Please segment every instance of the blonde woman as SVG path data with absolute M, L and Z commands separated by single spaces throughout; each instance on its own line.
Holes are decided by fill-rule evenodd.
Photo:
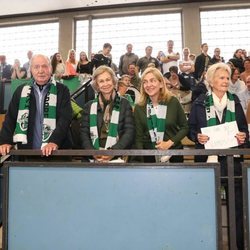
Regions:
M 141 79 L 142 79 L 141 90 L 141 98 L 139 103 L 135 106 L 134 117 L 135 115 L 136 137 L 136 148 L 141 149 L 157 149 L 161 150 L 174 149 L 181 149 L 182 147 L 181 140 L 188 134 L 188 126 L 185 114 L 177 98 L 171 95 L 166 86 L 164 80 L 162 73 L 157 68 L 147 68 L 143 73 Z M 172 156 L 169 162 L 179 162 L 183 161 L 183 156 Z M 144 157 L 144 161 L 155 161 L 155 157 Z M 159 161 L 166 161 L 169 157 L 162 157 Z
M 74 49 L 70 49 L 68 53 L 68 57 L 65 63 L 66 69 L 66 74 L 70 76 L 76 76 L 79 74 L 76 71 L 78 63 L 78 61 L 76 59 L 76 53 Z
M 127 149 L 131 147 L 134 141 L 134 121 L 130 104 L 126 99 L 118 95 L 115 89 L 117 82 L 115 74 L 111 68 L 107 66 L 100 66 L 94 71 L 93 78 L 95 88 L 98 92 L 97 98 L 88 102 L 84 107 L 81 133 L 82 147 L 85 149 Z M 110 156 L 105 156 L 100 155 L 96 156 L 93 156 L 96 161 L 101 162 L 107 162 L 113 158 Z

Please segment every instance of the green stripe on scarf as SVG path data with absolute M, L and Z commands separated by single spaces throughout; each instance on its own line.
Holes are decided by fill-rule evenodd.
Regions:
M 205 104 L 206 108 L 206 112 L 207 126 L 212 126 L 217 125 L 217 122 L 215 109 L 214 104 L 213 97 L 211 92 L 210 91 L 206 99 Z M 226 113 L 225 122 L 228 122 L 235 121 L 235 104 L 233 96 L 230 92 L 227 92 L 227 106 Z
M 57 91 L 56 82 L 52 81 L 50 85 L 49 91 L 45 97 L 44 110 L 44 116 L 42 132 L 42 147 L 46 145 L 51 135 L 56 127 L 56 113 L 57 95 Z M 27 136 L 30 102 L 31 85 L 27 84 L 23 86 L 19 103 L 19 108 L 17 118 L 16 126 L 13 139 L 14 142 L 20 142 L 23 144 L 27 144 Z
M 166 122 L 167 106 L 165 105 L 159 104 L 157 108 L 158 108 L 158 115 L 156 115 L 155 110 L 152 103 L 150 99 L 148 97 L 147 104 L 147 108 L 146 106 L 147 112 L 147 123 L 150 136 L 153 147 L 155 147 L 157 141 L 163 141 L 164 134 L 166 126 Z
M 105 146 L 105 149 L 111 148 L 117 142 L 118 138 L 118 126 L 120 110 L 120 98 L 116 95 L 110 121 L 108 135 Z M 92 142 L 92 144 L 95 149 L 99 149 L 99 138 L 97 124 L 97 112 L 99 96 L 95 99 L 94 99 L 91 105 L 90 110 L 90 135 Z

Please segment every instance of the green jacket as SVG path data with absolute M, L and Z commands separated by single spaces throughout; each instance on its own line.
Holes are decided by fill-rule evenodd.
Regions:
M 182 148 L 181 141 L 188 133 L 188 125 L 186 117 L 182 107 L 176 97 L 172 96 L 168 102 L 163 102 L 167 105 L 166 126 L 164 137 L 164 142 L 170 139 L 175 143 L 170 149 L 175 149 Z M 153 149 L 153 145 L 152 145 L 148 129 L 147 122 L 146 110 L 146 106 L 139 106 L 138 103 L 135 107 L 134 113 L 136 130 L 136 139 L 135 144 L 137 149 Z

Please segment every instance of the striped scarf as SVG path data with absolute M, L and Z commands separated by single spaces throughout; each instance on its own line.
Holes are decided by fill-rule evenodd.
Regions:
M 32 86 L 29 84 L 25 84 L 22 90 L 20 99 L 16 126 L 13 139 L 14 142 L 20 142 L 23 144 L 27 144 L 28 118 L 29 120 L 30 97 L 31 90 Z M 56 111 L 57 95 L 57 91 L 56 82 L 52 81 L 48 92 L 45 98 L 44 109 L 44 116 L 42 134 L 42 147 L 46 145 L 51 135 L 56 127 Z
M 120 111 L 120 98 L 117 94 L 115 97 L 114 104 L 112 111 L 109 127 L 107 141 L 106 139 L 105 149 L 111 148 L 111 147 L 117 143 L 118 137 L 118 126 Z M 97 124 L 97 113 L 98 103 L 100 95 L 95 99 L 94 99 L 91 105 L 90 110 L 90 134 L 93 146 L 95 149 L 99 149 L 99 140 Z
M 151 101 L 148 98 L 147 104 L 147 108 L 146 106 L 147 112 L 147 123 L 151 140 L 154 148 L 155 146 L 157 141 L 162 141 L 164 136 L 164 132 L 166 127 L 166 121 L 167 107 L 168 106 L 159 104 L 158 107 L 158 115 L 156 115 L 155 110 Z
M 212 94 L 213 93 L 209 92 L 205 102 L 206 110 L 206 114 L 207 126 L 212 126 L 217 125 L 215 108 L 213 99 Z M 225 122 L 228 122 L 235 121 L 235 104 L 233 96 L 230 92 L 227 92 L 227 98 L 226 113 Z

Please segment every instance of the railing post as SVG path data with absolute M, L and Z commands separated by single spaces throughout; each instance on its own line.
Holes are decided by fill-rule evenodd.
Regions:
M 236 242 L 236 223 L 235 204 L 235 195 L 234 176 L 234 159 L 233 155 L 228 155 L 227 158 L 228 181 L 228 208 L 229 214 L 228 212 L 229 226 L 229 249 L 233 250 L 237 249 Z

